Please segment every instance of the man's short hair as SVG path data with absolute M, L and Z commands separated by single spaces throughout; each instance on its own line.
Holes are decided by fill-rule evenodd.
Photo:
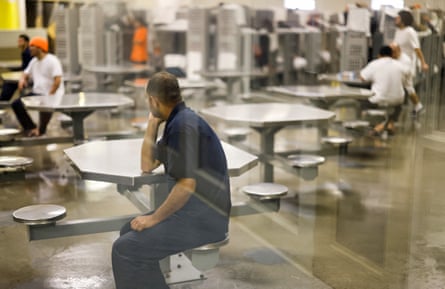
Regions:
M 146 90 L 147 95 L 154 96 L 159 99 L 161 103 L 169 105 L 173 105 L 181 101 L 182 101 L 179 85 L 177 79 L 174 75 L 164 71 L 155 74 L 151 77 L 147 85 Z
M 19 38 L 23 38 L 22 39 L 26 41 L 24 42 L 29 42 L 30 40 L 29 36 L 25 34 L 21 34 L 20 33 Z
M 392 56 L 392 52 L 393 52 L 390 46 L 384 46 L 382 47 L 381 47 L 379 51 L 379 55 L 383 57 L 387 56 L 391 57 Z
M 403 10 L 402 10 L 398 12 L 398 14 L 402 22 L 405 26 L 412 26 L 414 22 L 414 19 L 412 15 L 409 11 Z

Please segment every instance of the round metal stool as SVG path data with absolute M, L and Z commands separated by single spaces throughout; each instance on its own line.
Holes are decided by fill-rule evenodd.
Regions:
M 15 221 L 29 225 L 41 225 L 52 224 L 59 220 L 63 219 L 66 215 L 66 211 L 65 207 L 57 205 L 49 204 L 41 204 L 37 205 L 32 205 L 20 208 L 14 211 L 12 215 Z
M 350 144 L 353 140 L 353 139 L 349 137 L 344 137 L 330 136 L 326 136 L 328 137 L 324 137 L 320 140 L 324 143 L 328 143 L 334 145 L 338 145 L 339 147 L 339 154 L 341 155 L 345 155 L 347 152 L 349 142 Z
M 20 130 L 12 128 L 2 128 L 4 129 L 0 129 L 0 141 L 8 141 L 13 140 L 16 136 L 20 134 Z
M 5 168 L 23 168 L 29 166 L 33 163 L 33 159 L 28 157 L 16 156 L 0 156 L 0 167 Z
M 275 199 L 280 198 L 285 195 L 286 195 L 288 191 L 288 187 L 280 184 L 272 183 L 255 183 L 257 184 L 253 184 L 245 186 L 241 189 L 244 193 L 251 197 L 256 198 L 262 200 Z
M 291 166 L 298 168 L 304 168 L 317 167 L 321 164 L 325 162 L 325 158 L 321 156 L 315 155 L 300 154 L 298 155 L 289 155 L 288 158 L 290 162 Z

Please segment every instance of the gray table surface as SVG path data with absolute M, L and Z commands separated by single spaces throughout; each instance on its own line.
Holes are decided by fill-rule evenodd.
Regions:
M 199 74 L 203 76 L 203 77 L 212 78 L 231 78 L 250 77 L 258 77 L 267 76 L 268 74 L 262 71 L 258 70 L 245 71 L 229 70 L 218 70 L 216 71 L 199 71 Z
M 84 92 L 68 94 L 63 95 L 60 103 L 44 102 L 42 96 L 31 96 L 22 98 L 23 101 L 27 108 L 36 110 L 53 112 L 58 111 L 62 112 L 87 111 L 92 111 L 104 109 L 109 109 L 132 106 L 134 102 L 132 99 L 122 94 L 112 93 Z
M 1 77 L 4 81 L 13 82 L 17 82 L 21 79 L 23 72 L 21 71 L 11 71 L 7 72 L 1 73 Z
M 333 82 L 337 82 L 342 83 L 347 85 L 360 86 L 365 86 L 370 85 L 370 82 L 364 81 L 360 79 L 359 74 L 360 73 L 356 72 L 349 71 L 347 72 L 341 72 L 337 73 L 325 74 L 320 75 L 319 79 L 321 80 L 325 80 Z
M 334 117 L 335 113 L 333 112 L 306 105 L 298 104 L 276 103 L 248 103 L 250 104 L 228 105 L 206 108 L 200 111 L 200 112 L 204 117 L 229 122 L 233 124 L 239 124 L 248 125 L 252 127 L 282 127 L 296 124 L 313 122 L 326 121 Z
M 10 69 L 13 68 L 20 68 L 22 64 L 21 60 L 4 60 L 0 61 L 0 68 Z
M 135 74 L 152 71 L 151 67 L 147 65 L 85 65 L 87 66 L 83 66 L 83 70 L 96 73 L 113 74 Z
M 140 167 L 140 153 L 143 139 L 125 139 L 121 140 L 100 141 L 90 142 L 63 150 L 67 156 L 73 163 L 84 179 L 108 182 L 132 186 L 137 185 L 154 183 L 159 181 L 155 176 L 163 173 L 162 166 L 156 170 L 153 174 L 142 174 Z M 228 168 L 230 176 L 239 176 L 251 168 L 257 165 L 258 158 L 251 154 L 241 150 L 229 144 L 222 142 L 228 163 Z
M 97 110 L 106 110 L 124 107 L 131 107 L 135 102 L 130 98 L 121 94 L 112 93 L 80 92 L 80 93 L 66 94 L 62 97 L 60 101 L 52 102 L 50 97 L 46 96 L 37 96 L 23 97 L 22 100 L 27 108 L 41 111 L 54 112 L 58 111 L 70 116 L 73 121 L 73 133 L 74 141 L 80 141 L 85 138 L 84 131 L 83 122 L 86 117 Z
M 373 95 L 372 91 L 368 89 L 348 87 L 339 85 L 341 86 L 319 85 L 313 86 L 297 85 L 292 86 L 270 86 L 266 88 L 267 91 L 272 92 L 283 94 L 288 96 L 292 96 L 310 99 L 321 100 L 335 100 L 347 98 L 366 99 Z
M 204 88 L 211 88 L 216 86 L 215 82 L 205 80 L 201 80 L 199 79 L 195 80 L 184 78 L 177 78 L 178 80 L 179 87 L 182 89 L 192 89 L 197 88 L 195 89 Z M 147 81 L 150 79 L 146 78 L 136 78 L 138 79 L 130 80 L 125 80 L 124 84 L 132 87 L 140 89 L 144 89 L 146 87 Z

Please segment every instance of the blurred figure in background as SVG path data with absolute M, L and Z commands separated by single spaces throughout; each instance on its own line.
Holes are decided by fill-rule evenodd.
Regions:
M 413 79 L 416 73 L 417 58 L 420 62 L 422 71 L 429 71 L 429 66 L 426 62 L 423 54 L 420 48 L 420 44 L 419 39 L 417 33 L 412 26 L 414 23 L 414 19 L 412 15 L 409 11 L 401 10 L 403 11 L 399 11 L 398 15 L 395 20 L 395 24 L 397 28 L 395 33 L 394 42 L 400 46 L 401 51 L 407 55 L 410 59 L 411 63 L 410 62 L 411 76 Z M 415 105 L 414 109 L 413 114 L 418 114 L 423 108 L 422 104 L 419 100 Z
M 21 71 L 25 70 L 32 58 L 29 47 L 29 36 L 25 34 L 21 34 L 18 38 L 18 47 L 21 51 L 21 67 L 18 69 L 13 69 L 11 70 Z M 0 96 L 0 101 L 8 101 L 11 99 L 18 87 L 18 84 L 13 82 L 4 82 Z
M 148 30 L 144 21 L 139 18 L 135 18 L 133 21 L 134 28 L 134 32 L 133 36 L 132 49 L 130 57 L 131 62 L 138 64 L 146 64 L 149 59 L 148 52 L 148 45 L 147 47 L 148 39 Z

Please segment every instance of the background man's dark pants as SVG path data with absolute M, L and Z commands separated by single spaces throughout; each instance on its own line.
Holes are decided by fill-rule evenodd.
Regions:
M 227 231 L 228 233 L 228 218 L 220 215 L 213 210 L 204 205 L 193 196 L 185 207 L 154 227 L 146 229 L 140 232 L 133 231 L 128 223 L 121 230 L 119 238 L 114 242 L 112 250 L 112 263 L 116 289 L 162 289 L 169 288 L 160 269 L 159 261 L 168 256 L 209 243 L 216 242 L 224 239 Z
M 15 114 L 17 119 L 23 128 L 25 132 L 35 129 L 37 127 L 25 108 L 23 103 L 20 98 L 12 102 L 12 108 Z M 39 134 L 42 135 L 46 133 L 46 129 L 49 122 L 52 116 L 52 112 L 39 112 Z M 35 94 L 29 94 L 32 95 L 37 95 Z
M 11 99 L 15 92 L 18 88 L 18 84 L 13 82 L 4 82 L 2 86 L 2 90 L 0 96 L 0 101 L 8 101 Z

